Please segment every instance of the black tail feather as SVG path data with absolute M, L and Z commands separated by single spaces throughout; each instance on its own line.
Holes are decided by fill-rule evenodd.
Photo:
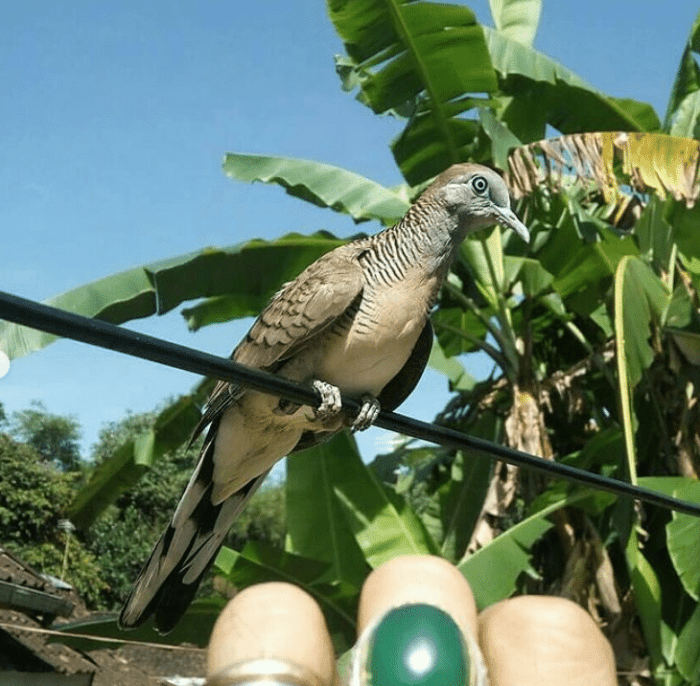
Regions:
M 120 614 L 119 624 L 122 629 L 135 628 L 143 624 L 153 613 L 157 630 L 166 634 L 174 628 L 192 601 L 204 576 L 213 563 L 226 535 L 237 515 L 267 475 L 267 471 L 249 482 L 245 486 L 221 503 L 213 504 L 211 497 L 213 486 L 213 442 L 206 442 L 197 468 L 168 527 L 157 543 L 134 584 Z

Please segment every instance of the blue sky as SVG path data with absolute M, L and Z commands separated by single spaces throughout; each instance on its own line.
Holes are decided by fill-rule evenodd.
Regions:
M 387 145 L 400 128 L 390 117 L 377 117 L 340 89 L 332 54 L 343 51 L 320 0 L 270 0 L 260 3 L 202 1 L 68 0 L 62 3 L 27 0 L 21 3 L 0 3 L 0 289 L 39 300 L 122 269 L 210 246 L 225 246 L 253 237 L 273 238 L 291 231 L 312 232 L 322 228 L 347 236 L 357 230 L 349 219 L 290 198 L 277 188 L 233 183 L 221 173 L 221 158 L 226 151 L 285 155 L 316 159 L 341 166 L 390 185 L 401 181 Z M 699 6 L 686 0 L 669 3 L 630 1 L 573 3 L 546 1 L 535 46 L 610 95 L 649 101 L 662 117 L 684 43 Z M 15 361 L 0 383 L 0 400 L 8 413 L 26 407 L 32 399 L 42 400 L 51 412 L 74 415 L 83 426 L 86 453 L 103 422 L 121 419 L 127 410 L 147 411 L 169 396 L 186 391 L 197 381 L 192 375 L 63 340 L 38 353 Z M 127 323 L 128 327 L 227 356 L 249 323 L 236 322 L 189 333 L 177 312 L 163 317 Z M 431 372 L 401 411 L 430 420 L 447 399 L 446 381 Z M 372 452 L 388 435 L 373 429 L 362 441 L 364 452 Z M 470 3 L 482 23 L 491 24 L 487 1 Z

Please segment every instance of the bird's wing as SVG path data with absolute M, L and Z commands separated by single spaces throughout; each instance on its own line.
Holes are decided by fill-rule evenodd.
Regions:
M 236 362 L 255 368 L 270 369 L 277 363 L 290 357 L 345 313 L 362 292 L 364 284 L 363 271 L 351 246 L 342 246 L 322 257 L 311 265 L 294 280 L 283 286 L 258 318 L 245 338 L 232 354 Z
M 358 252 L 349 245 L 337 248 L 323 256 L 313 263 L 294 280 L 283 285 L 255 322 L 244 339 L 233 352 L 232 360 L 249 367 L 274 371 L 279 363 L 291 357 L 343 315 L 362 294 L 364 279 L 362 269 L 357 259 Z M 211 393 L 202 417 L 193 434 L 193 441 L 203 429 L 239 398 L 244 391 L 242 387 L 220 381 Z

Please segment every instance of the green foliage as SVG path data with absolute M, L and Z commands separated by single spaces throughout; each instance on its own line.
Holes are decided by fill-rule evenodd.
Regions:
M 107 586 L 102 592 L 96 607 L 115 611 L 120 607 L 141 567 L 148 557 L 158 537 L 165 528 L 182 493 L 176 486 L 184 486 L 189 475 L 189 469 L 175 468 L 175 461 L 166 459 L 146 475 L 129 496 L 109 507 L 83 535 L 85 544 L 100 563 L 101 574 Z M 265 487 L 251 500 L 250 506 L 230 531 L 226 540 L 228 545 L 239 548 L 247 541 L 262 541 L 278 546 L 284 545 L 284 529 L 283 493 L 281 487 Z M 202 590 L 204 595 L 213 593 L 210 582 Z M 159 510 L 153 509 L 159 503 Z
M 524 144 L 544 138 L 547 124 L 564 134 L 591 131 L 621 130 L 626 131 L 651 131 L 660 128 L 658 116 L 650 105 L 613 98 L 599 91 L 555 60 L 498 31 L 484 27 L 485 38 L 492 64 L 498 75 L 503 107 L 502 116 L 504 123 Z
M 0 528 L 2 544 L 41 571 L 64 579 L 73 585 L 92 609 L 115 609 L 119 607 L 160 532 L 165 528 L 188 481 L 198 452 L 197 448 L 184 449 L 180 426 L 168 431 L 169 423 L 182 418 L 181 399 L 159 412 L 133 414 L 103 427 L 92 454 L 95 473 L 102 473 L 103 464 L 114 464 L 114 455 L 120 453 L 125 445 L 133 446 L 141 436 L 166 432 L 154 445 L 161 444 L 158 459 L 149 461 L 149 469 L 143 469 L 130 489 L 108 493 L 103 489 L 97 497 L 111 497 L 112 503 L 102 503 L 101 516 L 90 526 L 69 534 L 57 528 L 60 520 L 72 516 L 74 503 L 87 493 L 93 493 L 92 478 L 83 486 L 84 471 L 66 472 L 38 452 L 31 441 L 43 426 L 58 427 L 55 436 L 62 437 L 60 429 L 67 427 L 79 433 L 74 419 L 49 414 L 38 405 L 15 414 L 15 426 L 23 429 L 26 442 L 15 442 L 8 435 L 0 434 Z M 261 489 L 229 534 L 227 543 L 240 548 L 251 539 L 279 546 L 284 544 L 284 488 L 273 482 Z
M 330 0 L 328 4 L 329 16 L 345 45 L 347 56 L 336 62 L 346 89 L 360 87 L 359 99 L 376 113 L 391 112 L 410 118 L 408 125 L 392 146 L 395 158 L 405 178 L 413 185 L 423 182 L 454 162 L 473 156 L 479 145 L 475 138 L 478 131 L 474 123 L 460 116 L 484 100 L 464 95 L 496 92 L 498 84 L 485 41 L 483 28 L 478 24 L 472 11 L 467 6 L 418 2 L 406 3 L 395 0 Z
M 40 455 L 30 446 L 14 442 L 9 436 L 0 434 L 0 524 L 4 533 L 3 542 L 21 544 L 28 540 L 45 540 L 54 537 L 56 525 L 69 498 L 72 477 L 61 473 L 55 466 L 46 463 Z
M 270 477 L 256 493 L 247 505 L 230 530 L 225 542 L 228 546 L 238 549 L 242 548 L 248 541 L 256 541 L 283 549 L 286 533 L 285 513 L 286 501 L 284 484 L 276 482 Z
M 125 510 L 131 507 L 137 507 L 139 513 L 147 518 L 153 524 L 167 521 L 171 504 L 176 501 L 188 481 L 197 454 L 197 450 L 187 450 L 182 446 L 166 455 L 165 459 L 152 463 L 150 468 L 138 482 L 135 487 L 121 495 L 116 502 L 120 509 Z M 139 436 L 153 427 L 157 413 L 148 413 L 130 414 L 122 420 L 110 423 L 101 429 L 98 442 L 93 448 L 93 457 L 97 469 L 104 462 L 110 459 L 126 440 Z
M 363 464 L 352 436 L 341 434 L 328 443 L 294 456 L 288 463 L 287 487 L 289 538 L 289 549 L 301 554 L 332 562 L 335 579 L 358 581 L 367 572 L 367 565 L 374 567 L 398 554 L 434 553 L 436 549 L 421 520 L 391 488 L 386 486 Z M 303 511 L 310 507 L 316 511 L 325 513 L 323 528 Z
M 2 544 L 41 572 L 63 578 L 74 586 L 89 603 L 96 603 L 104 586 L 100 568 L 94 555 L 75 537 L 58 529 L 58 521 L 63 518 L 76 480 L 76 474 L 65 473 L 39 455 L 32 446 L 15 442 L 8 435 L 0 434 L 0 528 Z
M 80 541 L 70 534 L 64 534 L 54 542 L 34 543 L 10 549 L 31 566 L 45 574 L 61 578 L 72 585 L 78 594 L 88 607 L 98 609 L 103 607 L 102 599 L 107 589 L 104 572 L 104 563 Z
M 88 482 L 75 496 L 69 508 L 69 515 L 77 527 L 85 529 L 122 493 L 138 481 L 140 477 L 164 455 L 177 448 L 188 439 L 200 416 L 199 405 L 203 388 L 211 386 L 205 381 L 189 395 L 180 397 L 157 414 L 144 415 L 128 417 L 120 423 L 104 428 L 101 434 L 100 443 L 95 447 L 94 455 L 97 465 L 91 474 Z
M 86 545 L 100 562 L 107 587 L 103 593 L 99 603 L 102 608 L 115 609 L 122 600 L 150 551 L 160 530 L 165 527 L 173 508 L 186 484 L 192 464 L 193 456 L 182 449 L 153 464 L 133 488 L 117 499 L 115 504 L 107 508 L 105 513 L 92 527 L 79 531 Z M 123 420 L 105 425 L 100 431 L 98 443 L 93 447 L 93 459 L 96 471 L 118 451 L 121 445 L 151 429 L 156 413 L 129 414 Z
M 664 129 L 675 135 L 693 137 L 698 137 L 698 118 L 700 114 L 698 110 L 700 91 L 700 68 L 697 63 L 695 55 L 700 54 L 700 12 L 691 27 L 688 39 L 681 58 L 669 101 L 664 123 Z
M 532 45 L 538 27 L 542 4 L 541 0 L 494 0 L 490 0 L 491 11 L 495 26 L 501 34 L 527 45 Z
M 9 434 L 33 447 L 46 462 L 54 464 L 63 471 L 74 471 L 80 468 L 81 460 L 80 451 L 78 443 L 81 434 L 78 422 L 75 418 L 51 413 L 46 408 L 41 402 L 34 401 L 29 408 L 13 413 L 9 429 Z
M 529 572 L 536 574 L 530 563 L 530 549 L 552 526 L 552 522 L 547 519 L 548 515 L 569 503 L 573 504 L 587 496 L 587 492 L 579 493 L 574 497 L 557 501 L 553 504 L 523 520 L 498 536 L 487 546 L 470 555 L 458 565 L 458 569 L 464 574 L 474 591 L 477 607 L 481 610 L 513 594 L 517 589 L 517 583 L 521 574 Z

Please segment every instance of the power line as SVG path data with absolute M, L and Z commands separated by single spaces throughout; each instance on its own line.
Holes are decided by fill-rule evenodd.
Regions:
M 223 358 L 98 320 L 88 318 L 0 291 L 0 318 L 57 335 L 201 375 L 247 386 L 258 391 L 282 397 L 295 402 L 316 407 L 320 404 L 320 396 L 311 388 L 260 370 L 250 369 Z M 700 505 L 682 500 L 616 479 L 589 472 L 564 464 L 551 461 L 443 427 L 416 420 L 403 415 L 382 410 L 374 425 L 389 430 L 443 446 L 467 451 L 538 471 L 543 473 L 691 515 L 700 517 Z M 358 413 L 361 405 L 356 399 L 342 397 L 342 405 L 352 413 Z

